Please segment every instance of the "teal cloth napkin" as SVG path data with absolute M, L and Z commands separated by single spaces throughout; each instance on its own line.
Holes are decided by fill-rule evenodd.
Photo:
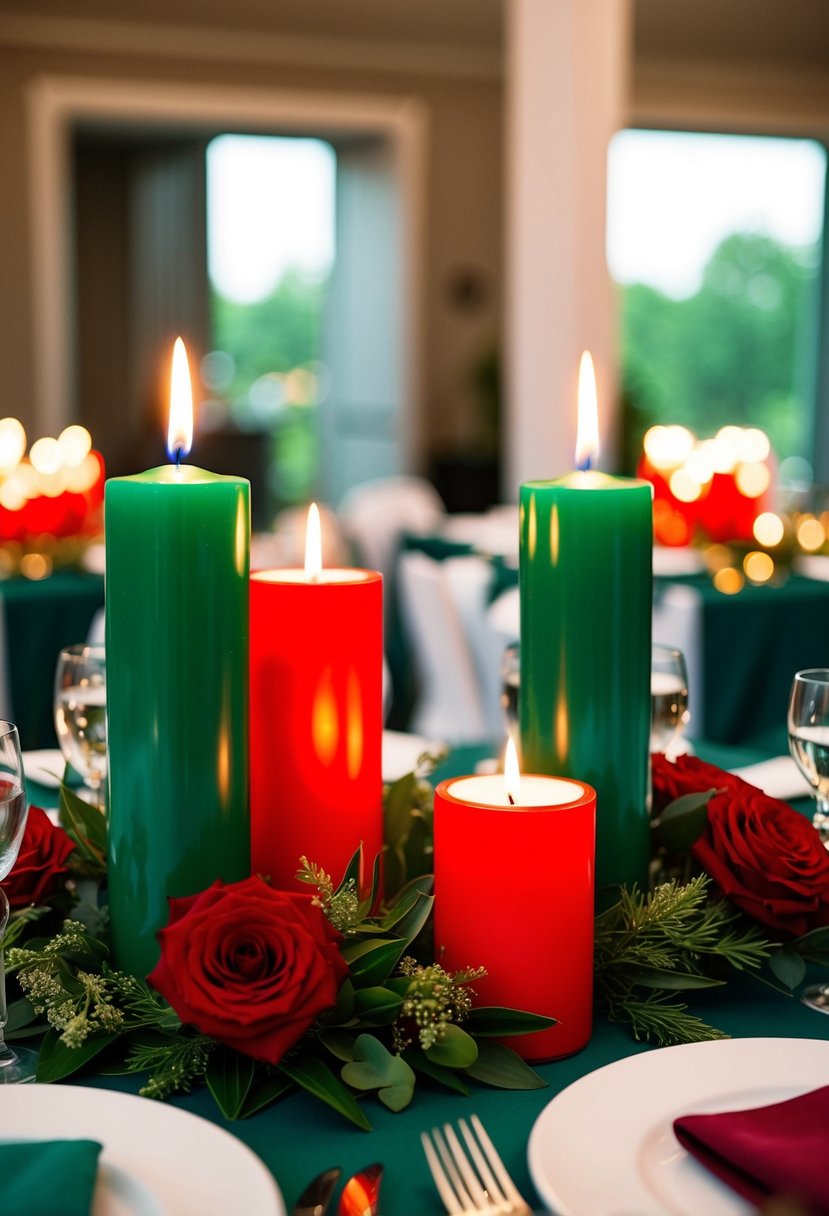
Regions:
M 0 1143 L 0 1211 L 18 1216 L 86 1216 L 90 1214 L 97 1174 L 98 1158 L 103 1145 L 91 1140 L 78 1139 L 53 1141 L 25 1141 Z

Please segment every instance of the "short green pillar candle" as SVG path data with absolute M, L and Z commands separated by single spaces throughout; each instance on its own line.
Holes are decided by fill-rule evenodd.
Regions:
M 520 534 L 521 686 L 519 710 L 524 770 L 587 781 L 597 792 L 596 889 L 620 883 L 646 883 L 650 848 L 650 831 L 647 804 L 650 716 L 650 656 L 652 600 L 652 491 L 649 483 L 584 470 L 553 481 L 532 481 L 520 487 Z

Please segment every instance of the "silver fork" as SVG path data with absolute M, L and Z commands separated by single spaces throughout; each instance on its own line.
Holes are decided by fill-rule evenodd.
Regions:
M 518 1191 L 477 1115 L 471 1115 L 470 1120 L 475 1136 L 465 1120 L 459 1119 L 458 1125 L 466 1145 L 465 1151 L 451 1125 L 445 1123 L 443 1131 L 434 1127 L 431 1133 L 421 1132 L 421 1141 L 435 1185 L 450 1216 L 531 1216 L 531 1210 Z

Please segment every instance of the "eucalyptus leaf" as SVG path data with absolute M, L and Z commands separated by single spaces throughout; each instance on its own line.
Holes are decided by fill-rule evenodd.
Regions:
M 205 1080 L 222 1114 L 231 1121 L 239 1118 L 253 1081 L 255 1065 L 252 1058 L 236 1051 L 220 1046 L 210 1053 L 205 1074 Z
M 352 1094 L 324 1062 L 309 1053 L 299 1053 L 280 1062 L 279 1071 L 298 1085 L 348 1119 L 362 1130 L 371 1131 L 371 1124 Z
M 474 1039 L 462 1029 L 453 1023 L 448 1023 L 445 1027 L 443 1036 L 434 1044 L 425 1050 L 425 1054 L 429 1060 L 447 1067 L 467 1069 L 477 1059 L 479 1048 Z
M 484 1041 L 478 1044 L 478 1058 L 464 1071 L 467 1075 L 480 1082 L 499 1088 L 519 1090 L 543 1089 L 548 1083 L 510 1048 L 495 1042 Z
M 377 1090 L 380 1101 L 393 1111 L 400 1111 L 408 1105 L 414 1092 L 415 1075 L 410 1065 L 400 1056 L 390 1053 L 378 1038 L 363 1033 L 355 1039 L 353 1060 L 343 1065 L 340 1071 L 341 1078 L 353 1088 L 363 1090 Z
M 800 954 L 787 946 L 771 954 L 769 961 L 769 967 L 774 975 L 789 991 L 793 991 L 802 981 L 806 974 L 806 964 Z
M 557 1019 L 524 1011 L 500 1007 L 477 1007 L 470 1011 L 465 1021 L 465 1028 L 477 1038 L 482 1037 L 505 1037 L 529 1033 L 547 1028 L 557 1023 Z

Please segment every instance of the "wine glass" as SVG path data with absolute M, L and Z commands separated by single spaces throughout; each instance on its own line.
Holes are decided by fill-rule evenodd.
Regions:
M 55 681 L 54 712 L 57 735 L 64 758 L 83 777 L 93 803 L 103 810 L 103 785 L 107 771 L 106 728 L 106 671 L 104 646 L 97 644 L 78 644 L 62 649 L 58 659 Z
M 789 750 L 798 767 L 813 788 L 815 804 L 812 821 L 823 843 L 829 848 L 829 669 L 815 668 L 800 671 L 795 674 L 790 694 L 787 719 Z
M 651 655 L 651 718 L 650 751 L 669 754 L 690 719 L 688 709 L 688 682 L 684 656 L 678 648 L 661 644 L 653 644 Z
M 787 718 L 789 750 L 797 766 L 812 786 L 815 805 L 812 821 L 824 846 L 829 848 L 829 669 L 815 668 L 800 671 L 795 674 L 790 694 Z M 801 997 L 802 1002 L 810 1007 L 829 1014 L 829 985 L 812 985 L 805 989 Z
M 26 802 L 21 754 L 17 728 L 7 721 L 0 721 L 0 883 L 8 876 L 16 860 L 25 827 L 28 810 Z M 8 1020 L 5 991 L 5 976 L 3 963 L 2 940 L 7 927 L 10 909 L 6 894 L 0 885 L 0 1084 L 24 1083 L 34 1080 L 37 1054 L 29 1049 L 12 1050 L 5 1042 L 3 1031 Z

